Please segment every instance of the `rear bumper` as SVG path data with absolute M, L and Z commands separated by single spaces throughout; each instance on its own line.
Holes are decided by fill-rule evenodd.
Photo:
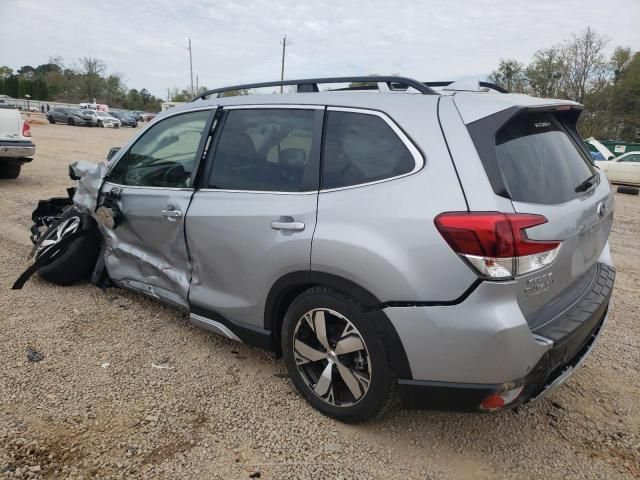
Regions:
M 32 157 L 35 153 L 35 145 L 31 142 L 0 142 L 0 157 L 10 157 L 17 158 Z M 25 159 L 22 161 L 30 161 L 30 159 Z
M 466 381 L 458 382 L 399 379 L 399 391 L 404 408 L 413 409 L 440 409 L 466 411 L 477 411 L 484 399 L 495 393 L 523 387 L 518 397 L 504 408 L 512 408 L 527 402 L 544 397 L 561 385 L 581 366 L 593 349 L 601 335 L 606 323 L 616 270 L 604 264 L 600 264 L 589 288 L 570 309 L 546 324 L 529 333 L 531 340 L 546 349 L 538 358 L 530 357 L 531 352 L 524 349 L 519 352 L 518 348 L 525 345 L 514 344 L 506 356 L 502 350 L 498 355 L 502 364 L 519 365 L 521 369 L 531 362 L 526 375 L 497 378 L 497 382 L 484 382 Z M 467 362 L 474 360 L 468 358 L 467 352 L 462 347 L 457 350 L 452 350 L 448 359 L 443 359 L 441 366 L 444 370 L 460 363 L 460 357 Z M 495 357 L 492 346 L 485 344 L 485 357 L 491 358 Z M 467 370 L 472 374 L 477 365 L 466 363 Z M 522 341 L 518 337 L 506 332 L 514 342 Z M 479 375 L 487 376 L 488 372 L 481 371 Z M 496 336 L 501 336 L 504 332 L 496 331 Z M 410 361 L 413 368 L 416 363 Z
M 412 380 L 399 380 L 398 389 L 403 408 L 408 409 L 422 409 L 456 411 L 480 411 L 481 402 L 494 393 L 508 390 L 521 386 L 525 386 L 517 400 L 505 408 L 513 408 L 529 402 L 541 399 L 548 395 L 568 380 L 584 362 L 597 343 L 604 329 L 608 317 L 606 313 L 594 330 L 590 332 L 586 341 L 580 349 L 568 362 L 558 365 L 555 369 L 551 369 L 551 360 L 554 355 L 553 349 L 539 362 L 533 374 L 522 379 L 502 384 L 469 384 Z

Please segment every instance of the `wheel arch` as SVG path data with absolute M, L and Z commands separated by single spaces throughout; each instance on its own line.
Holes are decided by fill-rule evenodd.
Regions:
M 271 340 L 274 351 L 280 356 L 281 352 L 281 335 L 282 323 L 287 310 L 296 297 L 309 288 L 320 286 L 334 289 L 354 298 L 366 307 L 378 305 L 381 303 L 377 297 L 364 288 L 352 281 L 336 275 L 317 271 L 300 271 L 287 274 L 277 280 L 270 289 L 265 305 L 264 318 L 264 329 L 271 332 Z M 398 378 L 411 379 L 411 371 L 404 347 L 393 325 L 385 313 L 383 309 L 366 309 L 365 313 L 371 321 L 376 323 L 384 336 L 389 348 L 394 370 Z

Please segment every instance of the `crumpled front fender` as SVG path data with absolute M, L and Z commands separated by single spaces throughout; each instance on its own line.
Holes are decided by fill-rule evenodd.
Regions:
M 96 164 L 85 161 L 78 161 L 70 164 L 70 172 L 77 181 L 76 191 L 73 197 L 73 202 L 76 207 L 81 210 L 86 211 L 94 215 L 96 210 L 99 191 L 105 175 L 107 171 L 107 165 L 103 162 Z

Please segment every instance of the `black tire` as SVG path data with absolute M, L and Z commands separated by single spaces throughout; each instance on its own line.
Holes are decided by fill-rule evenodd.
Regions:
M 69 118 L 67 123 L 68 123 L 69 126 L 74 126 L 75 124 L 73 119 Z
M 97 123 L 97 126 L 102 128 L 103 127 L 105 126 L 103 125 L 102 121 L 99 120 Z
M 640 193 L 640 189 L 636 187 L 630 186 L 618 186 L 617 188 L 617 192 L 619 193 L 633 195 L 637 195 Z
M 48 120 L 50 124 L 55 124 L 55 121 L 52 116 L 47 116 L 47 120 Z
M 95 220 L 89 215 L 78 211 L 71 207 L 64 212 L 61 216 L 41 237 L 36 245 L 36 249 L 45 240 L 55 235 L 56 230 L 62 223 L 75 217 L 79 218 L 79 225 L 77 230 L 91 230 L 90 234 L 76 239 L 55 256 L 49 263 L 36 270 L 40 277 L 52 283 L 60 285 L 70 285 L 88 277 L 96 263 L 100 249 L 100 238 Z
M 9 179 L 14 179 L 18 177 L 21 171 L 21 164 L 9 163 L 0 164 L 0 178 Z
M 384 413 L 394 405 L 397 391 L 397 376 L 393 370 L 388 347 L 380 330 L 370 319 L 364 311 L 364 306 L 355 299 L 333 289 L 324 287 L 314 287 L 299 295 L 291 304 L 284 318 L 282 329 L 282 349 L 285 362 L 290 376 L 297 389 L 308 402 L 319 411 L 338 420 L 349 423 L 359 423 Z M 294 337 L 299 322 L 304 322 L 302 316 L 315 309 L 328 309 L 341 315 L 356 328 L 360 338 L 366 349 L 366 363 L 370 378 L 368 388 L 356 403 L 344 406 L 332 404 L 318 396 L 307 382 L 297 365 L 294 353 Z M 342 386 L 342 390 L 349 392 L 340 375 L 338 380 L 331 380 L 330 391 L 337 395 L 333 388 Z M 328 332 L 329 343 L 335 358 L 342 359 L 342 355 L 335 356 L 336 345 L 332 343 Z M 328 360 L 318 360 L 320 369 L 327 368 Z M 337 366 L 332 363 L 333 372 L 337 372 Z M 330 327 L 328 320 L 325 324 Z

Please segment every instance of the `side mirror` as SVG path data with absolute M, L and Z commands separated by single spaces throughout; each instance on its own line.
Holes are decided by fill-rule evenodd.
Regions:
M 110 161 L 117 153 L 121 148 L 122 147 L 112 147 L 109 151 L 107 155 L 107 161 Z

